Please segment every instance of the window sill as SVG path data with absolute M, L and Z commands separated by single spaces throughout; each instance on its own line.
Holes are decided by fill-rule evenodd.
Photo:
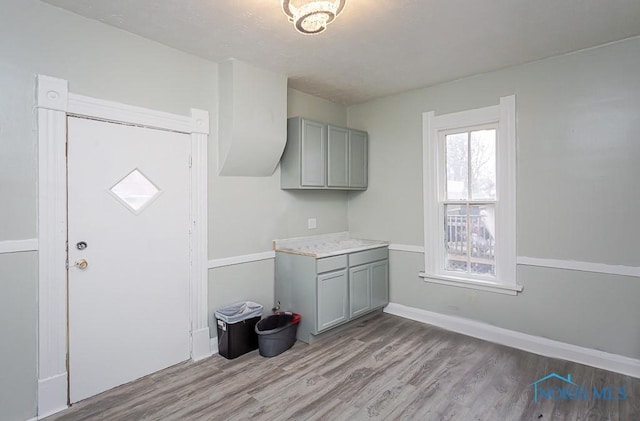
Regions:
M 466 288 L 492 292 L 510 295 L 516 295 L 524 289 L 521 285 L 508 285 L 485 281 L 460 278 L 440 275 L 428 274 L 424 272 L 420 272 L 419 275 L 425 282 Z

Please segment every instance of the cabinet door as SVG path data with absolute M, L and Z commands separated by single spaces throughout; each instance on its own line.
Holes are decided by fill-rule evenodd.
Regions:
M 318 275 L 317 280 L 317 331 L 321 331 L 328 328 L 346 321 L 348 318 L 347 297 L 348 299 L 348 286 L 347 269 L 344 270 Z
M 366 188 L 368 181 L 367 175 L 368 169 L 368 136 L 366 132 L 364 132 L 349 130 L 349 187 L 356 188 Z
M 328 167 L 327 184 L 330 187 L 349 187 L 349 173 L 348 169 L 349 161 L 349 134 L 348 130 L 340 127 L 332 126 L 328 126 L 328 142 L 328 156 L 327 163 Z
M 388 260 L 385 260 L 377 262 L 371 264 L 371 308 L 373 309 L 386 306 L 389 302 L 389 295 L 388 266 Z
M 371 307 L 370 282 L 370 265 L 357 266 L 359 267 L 350 268 L 349 273 L 349 279 L 350 305 L 349 314 L 351 318 L 356 317 L 369 311 Z
M 326 152 L 325 150 L 326 138 L 326 127 L 324 124 L 302 119 L 301 160 L 300 159 L 301 170 L 301 185 L 311 187 L 325 187 L 325 182 Z

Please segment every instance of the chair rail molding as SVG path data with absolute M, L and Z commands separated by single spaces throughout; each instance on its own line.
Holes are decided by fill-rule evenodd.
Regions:
M 255 253 L 228 257 L 209 260 L 208 264 L 208 268 L 212 269 L 247 263 L 255 262 L 264 260 L 275 259 L 275 251 L 267 251 L 265 252 Z
M 389 246 L 389 250 L 394 251 L 399 251 L 415 253 L 423 253 L 426 251 L 425 250 L 424 246 L 408 245 L 404 244 L 392 243 Z
M 35 239 L 13 240 L 6 240 L 0 241 L 0 254 L 24 252 L 37 251 L 38 249 L 38 240 L 36 237 Z
M 38 133 L 38 238 L 27 243 L 28 247 L 36 247 L 39 251 L 38 348 L 38 418 L 43 418 L 67 408 L 68 378 L 66 365 L 67 353 L 67 307 L 66 262 L 67 220 L 66 163 L 67 116 L 76 116 L 190 134 L 191 161 L 190 246 L 191 267 L 190 276 L 191 358 L 195 361 L 211 355 L 208 322 L 207 293 L 207 144 L 210 124 L 208 111 L 192 109 L 189 116 L 177 115 L 69 93 L 68 81 L 38 74 L 36 80 L 36 101 Z
M 636 266 L 618 265 L 571 260 L 567 260 L 521 256 L 517 256 L 516 263 L 519 266 L 527 266 L 548 268 L 577 271 L 598 273 L 623 276 L 636 277 L 640 277 L 640 267 Z M 395 251 L 417 253 L 424 253 L 425 251 L 423 246 L 410 245 L 395 243 L 391 243 L 388 250 Z
M 518 256 L 517 261 L 517 265 L 541 267 L 597 273 L 625 276 L 640 277 L 640 267 L 589 262 L 568 260 L 563 260 L 543 258 L 535 258 L 523 256 Z

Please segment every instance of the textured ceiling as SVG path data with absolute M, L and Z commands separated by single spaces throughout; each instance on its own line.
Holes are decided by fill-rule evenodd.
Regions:
M 217 62 L 233 57 L 259 67 L 287 75 L 290 87 L 343 104 L 352 104 L 391 94 L 615 41 L 640 34 L 640 0 L 348 0 L 342 15 L 321 35 L 305 36 L 296 32 L 282 11 L 278 0 L 42 0 L 48 3 L 125 30 L 189 53 Z

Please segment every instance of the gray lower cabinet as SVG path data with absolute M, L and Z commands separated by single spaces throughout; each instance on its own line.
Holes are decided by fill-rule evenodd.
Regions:
M 349 286 L 350 290 L 349 317 L 355 317 L 367 313 L 371 308 L 371 296 L 370 265 L 364 265 L 349 269 Z
M 275 269 L 275 300 L 281 302 L 281 308 L 301 314 L 301 322 L 298 328 L 298 339 L 308 343 L 314 340 L 314 336 L 385 306 L 388 304 L 388 249 L 386 246 L 368 250 L 323 258 L 280 252 L 276 252 Z
M 389 265 L 388 260 L 383 260 L 370 264 L 371 286 L 371 307 L 374 308 L 385 307 L 389 302 Z
M 287 143 L 281 159 L 281 189 L 326 189 L 349 190 L 366 190 L 368 186 L 368 136 L 367 132 L 327 124 L 299 117 L 288 118 L 287 127 Z
M 346 269 L 338 271 L 322 274 L 317 276 L 317 330 L 321 331 L 342 323 L 348 320 L 349 316 L 347 304 L 348 292 L 348 275 Z
M 379 248 L 366 251 L 349 254 L 349 276 L 350 296 L 349 313 L 352 318 L 367 313 L 371 310 L 386 306 L 389 302 L 388 297 L 388 248 Z
M 349 268 L 350 303 L 349 306 L 349 314 L 352 318 L 368 312 L 373 309 L 383 307 L 387 305 L 389 301 L 388 296 L 388 260 L 384 259 L 370 264 Z

